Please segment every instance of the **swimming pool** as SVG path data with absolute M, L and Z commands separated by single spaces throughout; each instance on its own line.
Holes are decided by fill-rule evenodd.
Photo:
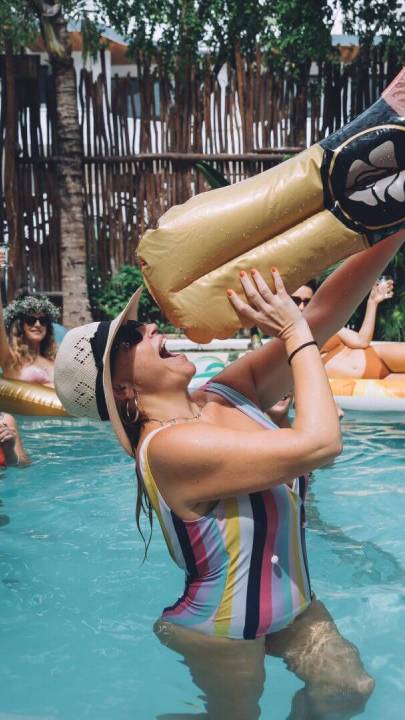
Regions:
M 131 461 L 123 456 L 109 428 L 83 420 L 18 418 L 26 446 L 35 461 L 29 469 L 8 468 L 0 477 L 1 514 L 11 519 L 0 527 L 0 720 L 82 720 L 153 720 L 158 717 L 191 718 L 203 712 L 203 703 L 183 664 L 154 638 L 151 627 L 163 606 L 172 602 L 183 590 L 182 573 L 169 561 L 159 528 L 155 525 L 148 561 L 142 565 L 143 543 L 134 524 L 134 475 Z M 359 647 L 365 666 L 376 679 L 376 689 L 365 710 L 364 720 L 403 717 L 405 700 L 405 530 L 405 417 L 347 413 L 343 423 L 345 450 L 332 467 L 317 471 L 309 500 L 307 540 L 313 587 L 331 612 L 342 633 Z M 288 716 L 292 697 L 301 684 L 278 659 L 266 659 L 267 684 L 261 701 L 262 717 L 283 720 Z

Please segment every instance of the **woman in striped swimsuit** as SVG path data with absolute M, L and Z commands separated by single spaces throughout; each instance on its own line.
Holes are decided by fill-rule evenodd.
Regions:
M 323 284 L 303 314 L 287 294 L 278 271 L 272 271 L 277 291 L 271 292 L 258 271 L 240 273 L 247 303 L 230 291 L 229 298 L 243 325 L 257 326 L 277 338 L 228 366 L 208 385 L 190 395 L 187 388 L 196 369 L 185 356 L 168 353 L 155 325 L 136 322 L 137 293 L 120 316 L 110 323 L 95 323 L 69 331 L 60 346 L 55 369 L 56 389 L 69 413 L 109 419 L 126 452 L 136 454 L 138 481 L 137 518 L 142 507 L 156 512 L 172 558 L 185 572 L 185 589 L 180 598 L 164 610 L 154 629 L 160 640 L 183 657 L 197 686 L 203 691 L 209 720 L 254 720 L 260 716 L 259 703 L 264 681 L 265 653 L 280 656 L 305 684 L 294 698 L 291 717 L 297 720 L 351 717 L 362 709 L 374 683 L 364 670 L 356 649 L 341 637 L 329 613 L 311 592 L 305 548 L 303 507 L 307 473 L 333 459 L 340 451 L 340 430 L 335 405 L 314 337 L 320 346 L 345 323 L 405 238 L 399 233 L 343 263 Z M 294 385 L 296 412 L 292 428 L 277 428 L 264 413 Z

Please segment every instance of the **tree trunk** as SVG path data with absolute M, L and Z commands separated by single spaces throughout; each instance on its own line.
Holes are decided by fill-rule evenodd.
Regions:
M 7 39 L 5 43 L 5 67 L 6 89 L 6 110 L 4 168 L 4 198 L 5 212 L 8 228 L 8 240 L 10 271 L 6 268 L 3 275 L 9 280 L 3 286 L 4 295 L 13 297 L 15 289 L 15 261 L 18 256 L 17 245 L 19 240 L 16 183 L 16 159 L 17 137 L 17 114 L 13 51 L 11 41 Z M 8 297 L 2 300 L 7 302 Z
M 60 233 L 61 269 L 63 300 L 63 324 L 67 327 L 73 327 L 91 321 L 91 317 L 87 283 L 87 260 L 83 194 L 84 175 L 83 170 L 83 151 L 82 138 L 78 115 L 76 77 L 67 29 L 67 24 L 61 13 L 59 5 L 39 0 L 31 0 L 40 20 L 42 34 L 51 65 L 55 84 L 56 96 L 56 142 L 58 190 L 60 210 Z

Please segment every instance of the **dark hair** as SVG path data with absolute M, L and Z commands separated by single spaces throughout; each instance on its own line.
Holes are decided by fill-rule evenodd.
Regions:
M 136 462 L 135 467 L 135 473 L 137 484 L 137 494 L 135 512 L 136 525 L 145 545 L 144 557 L 142 563 L 147 559 L 147 554 L 152 537 L 153 527 L 153 507 L 148 494 L 140 471 Z M 146 418 L 141 412 L 135 422 L 130 421 L 126 416 L 124 402 L 116 400 L 117 408 L 123 425 L 131 445 L 134 456 L 138 445 L 141 431 Z M 150 532 L 148 540 L 146 540 L 141 527 L 140 518 L 143 511 L 149 520 Z M 112 348 L 110 356 L 111 376 L 113 376 L 115 364 L 117 356 L 118 346 Z
M 306 286 L 310 288 L 313 292 L 314 294 L 316 291 L 318 286 L 315 280 L 310 280 L 305 283 Z

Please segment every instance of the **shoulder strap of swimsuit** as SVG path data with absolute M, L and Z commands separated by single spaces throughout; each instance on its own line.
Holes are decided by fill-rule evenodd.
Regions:
M 162 499 L 157 485 L 155 481 L 149 465 L 147 454 L 148 447 L 151 440 L 157 433 L 166 426 L 161 426 L 150 432 L 142 442 L 139 448 L 138 453 L 137 472 L 140 472 L 143 481 L 153 506 L 156 511 L 158 504 L 158 499 Z
M 276 424 L 254 403 L 248 398 L 237 390 L 226 385 L 214 382 L 209 382 L 201 389 L 219 395 L 257 422 L 266 428 L 278 429 Z

